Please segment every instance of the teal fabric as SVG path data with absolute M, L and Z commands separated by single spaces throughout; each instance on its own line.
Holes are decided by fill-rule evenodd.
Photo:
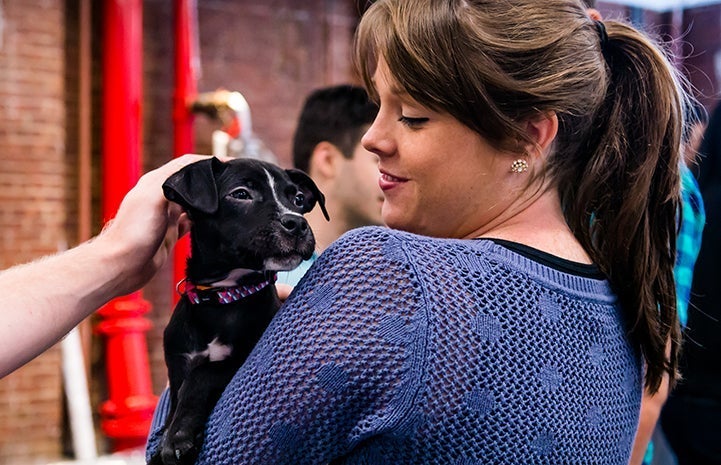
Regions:
M 677 306 L 679 318 L 682 326 L 686 326 L 688 311 L 688 304 L 690 297 L 694 266 L 700 250 L 703 229 L 706 221 L 704 205 L 697 181 L 689 169 L 684 164 L 681 169 L 682 183 L 682 212 L 680 220 L 680 227 L 677 239 L 677 254 L 674 274 L 677 292 Z
M 306 273 L 317 259 L 318 255 L 314 252 L 310 259 L 303 261 L 299 266 L 294 269 L 290 271 L 282 271 L 277 273 L 277 283 L 287 284 L 292 286 L 296 286 L 300 280 Z

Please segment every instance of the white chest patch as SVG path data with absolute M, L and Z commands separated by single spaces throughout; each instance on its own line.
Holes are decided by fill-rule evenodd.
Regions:
M 217 337 L 210 342 L 205 350 L 198 352 L 187 353 L 186 356 L 189 360 L 199 357 L 208 358 L 210 362 L 221 361 L 229 357 L 232 352 L 232 346 L 230 345 L 221 344 Z

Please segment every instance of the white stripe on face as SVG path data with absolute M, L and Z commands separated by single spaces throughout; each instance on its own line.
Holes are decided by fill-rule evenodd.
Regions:
M 269 185 L 275 201 L 279 208 L 279 212 L 281 215 L 285 214 L 289 214 L 297 216 L 302 217 L 302 215 L 287 208 L 281 201 L 276 190 L 276 186 L 275 181 L 271 174 L 264 168 L 269 184 Z

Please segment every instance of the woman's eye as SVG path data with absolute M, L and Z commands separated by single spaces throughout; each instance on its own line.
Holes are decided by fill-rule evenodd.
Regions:
M 405 125 L 411 128 L 416 128 L 427 122 L 430 118 L 418 118 L 402 116 L 399 119 L 400 122 Z
M 305 197 L 304 194 L 300 193 L 297 193 L 294 198 L 293 201 L 293 202 L 296 206 L 301 207 L 303 206 L 305 201 Z
M 248 200 L 252 199 L 252 198 L 249 192 L 245 189 L 239 189 L 234 191 L 229 194 L 231 198 L 242 200 Z

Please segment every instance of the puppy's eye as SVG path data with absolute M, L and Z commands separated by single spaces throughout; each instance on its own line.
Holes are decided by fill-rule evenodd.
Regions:
M 242 200 L 252 200 L 252 198 L 250 194 L 246 189 L 242 188 L 240 188 L 230 193 L 229 196 L 235 199 Z
M 296 206 L 301 207 L 303 206 L 305 201 L 305 197 L 303 193 L 297 193 L 294 198 L 293 201 L 293 202 Z

